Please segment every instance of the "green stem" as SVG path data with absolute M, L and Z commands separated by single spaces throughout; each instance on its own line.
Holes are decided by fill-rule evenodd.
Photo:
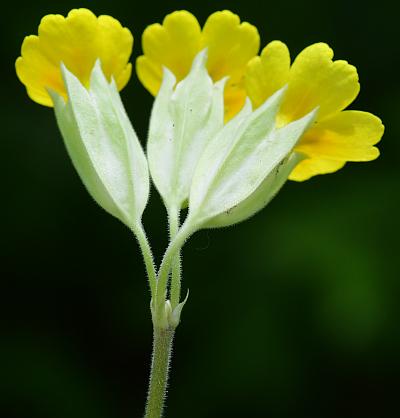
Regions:
M 168 380 L 169 367 L 171 356 L 174 333 L 174 329 L 163 329 L 156 327 L 154 329 L 153 350 L 151 371 L 149 388 L 145 414 L 145 418 L 158 418 L 162 417 Z
M 181 285 L 182 265 L 181 267 L 181 251 L 179 250 L 175 256 L 172 263 L 171 278 L 170 298 L 172 310 L 178 305 L 180 301 Z M 177 234 L 179 229 L 180 223 L 180 210 L 172 206 L 168 211 L 168 215 L 170 234 L 170 240 L 173 241 Z
M 152 298 L 154 298 L 156 294 L 157 280 L 157 275 L 155 267 L 154 262 L 153 254 L 145 232 L 142 225 L 138 225 L 133 231 L 138 241 L 143 257 L 148 278 L 151 292 Z
M 179 252 L 186 240 L 192 233 L 192 228 L 189 224 L 185 222 L 179 230 L 176 236 L 170 243 L 165 253 L 159 270 L 157 282 L 156 302 L 155 307 L 158 315 L 162 315 L 164 308 L 166 292 L 168 281 L 169 273 L 175 256 Z

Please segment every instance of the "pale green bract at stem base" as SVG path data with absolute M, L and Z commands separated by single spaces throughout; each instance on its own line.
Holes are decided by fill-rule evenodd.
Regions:
M 91 195 L 98 204 L 109 213 L 117 218 L 134 231 L 140 229 L 142 215 L 147 203 L 149 195 L 149 177 L 147 161 L 144 153 L 124 108 L 114 80 L 109 83 L 102 72 L 101 65 L 97 60 L 92 72 L 89 89 L 85 88 L 77 78 L 61 63 L 61 69 L 68 96 L 67 103 L 63 98 L 53 91 L 49 91 L 53 101 L 57 122 L 63 137 L 67 150 L 82 181 Z

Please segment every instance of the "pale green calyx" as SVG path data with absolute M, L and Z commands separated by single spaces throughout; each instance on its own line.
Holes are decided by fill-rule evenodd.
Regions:
M 98 60 L 92 71 L 89 89 L 85 88 L 78 79 L 61 63 L 61 69 L 68 96 L 67 102 L 57 93 L 50 91 L 54 105 L 57 121 L 70 157 L 84 184 L 91 195 L 100 206 L 134 230 L 138 227 L 149 196 L 149 178 L 147 162 L 144 153 L 124 108 L 114 80 L 109 83 L 102 72 L 100 63 Z
M 147 150 L 150 172 L 153 180 L 167 207 L 180 209 L 188 201 L 193 174 L 199 159 L 206 145 L 217 133 L 223 127 L 224 119 L 224 108 L 223 95 L 225 78 L 214 84 L 206 69 L 207 50 L 203 50 L 196 56 L 190 72 L 187 77 L 176 85 L 176 80 L 173 74 L 165 68 L 161 87 L 153 106 L 150 122 Z
M 208 144 L 203 153 L 196 168 L 191 187 L 187 223 L 196 229 L 231 225 L 246 219 L 264 207 L 283 185 L 291 171 L 299 161 L 299 156 L 291 155 L 293 148 L 314 119 L 317 109 L 302 118 L 281 128 L 275 126 L 276 115 L 286 90 L 285 87 L 272 96 L 257 110 L 253 111 L 249 100 L 240 113 L 223 127 Z

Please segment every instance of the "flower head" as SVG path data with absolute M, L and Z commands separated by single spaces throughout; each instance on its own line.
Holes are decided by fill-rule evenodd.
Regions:
M 288 83 L 288 89 L 277 117 L 277 125 L 283 125 L 300 118 L 315 108 L 319 109 L 316 123 L 305 134 L 294 150 L 307 157 L 295 167 L 289 178 L 298 181 L 306 180 L 314 175 L 334 172 L 343 167 L 347 161 L 369 161 L 379 157 L 379 151 L 374 145 L 381 139 L 384 129 L 380 119 L 370 113 L 344 109 L 354 101 L 360 90 L 356 68 L 343 60 L 333 61 L 333 51 L 324 43 L 313 44 L 300 53 L 291 66 L 288 48 L 282 42 L 274 41 L 266 46 L 259 57 L 255 57 L 249 62 L 245 78 L 247 92 L 255 107 L 259 106 L 276 91 Z
M 178 81 L 182 80 L 189 73 L 194 57 L 204 48 L 208 48 L 208 56 L 207 69 L 213 80 L 217 81 L 226 76 L 229 77 L 225 90 L 225 113 L 228 119 L 238 112 L 244 103 L 246 95 L 244 87 L 244 75 L 247 62 L 258 53 L 260 40 L 257 29 L 252 25 L 246 22 L 241 22 L 238 16 L 226 10 L 210 14 L 202 30 L 195 16 L 187 11 L 176 11 L 166 16 L 162 25 L 156 23 L 147 27 L 142 36 L 143 54 L 137 59 L 136 68 L 139 79 L 151 94 L 156 95 L 160 87 L 163 73 L 162 66 L 166 67 L 174 74 Z
M 89 9 L 75 9 L 70 11 L 67 17 L 59 15 L 47 15 L 41 21 L 38 31 L 38 36 L 34 35 L 27 36 L 22 43 L 21 55 L 16 61 L 16 72 L 21 82 L 26 86 L 27 92 L 31 99 L 40 104 L 47 106 L 54 106 L 48 92 L 48 87 L 66 98 L 67 96 L 60 67 L 61 62 L 79 79 L 84 86 L 89 86 L 90 76 L 96 60 L 100 60 L 103 71 L 108 80 L 114 78 L 119 91 L 127 84 L 131 74 L 131 65 L 128 61 L 131 54 L 133 43 L 133 38 L 131 33 L 127 28 L 123 28 L 117 20 L 107 15 L 96 17 Z

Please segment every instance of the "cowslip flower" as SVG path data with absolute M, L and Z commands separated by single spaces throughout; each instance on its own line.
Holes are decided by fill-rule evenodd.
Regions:
M 247 62 L 258 53 L 260 44 L 258 30 L 252 25 L 246 22 L 241 22 L 238 16 L 227 10 L 216 12 L 210 15 L 202 30 L 197 19 L 190 12 L 181 10 L 174 12 L 166 16 L 161 25 L 157 23 L 147 27 L 142 36 L 143 55 L 136 60 L 136 69 L 139 79 L 148 91 L 155 96 L 158 92 L 161 85 L 163 75 L 162 66 L 167 67 L 179 81 L 186 77 L 190 70 L 195 57 L 204 47 L 208 49 L 207 69 L 214 82 L 229 76 L 224 92 L 226 118 L 229 119 L 241 109 L 245 101 L 244 75 Z
M 38 29 L 38 35 L 30 35 L 24 39 L 21 50 L 21 55 L 16 61 L 16 72 L 21 82 L 26 86 L 27 92 L 31 99 L 40 104 L 51 107 L 53 103 L 48 91 L 50 89 L 60 94 L 63 98 L 67 99 L 67 94 L 63 80 L 60 66 L 61 61 L 70 72 L 76 76 L 85 87 L 89 86 L 91 73 L 96 60 L 100 61 L 104 74 L 109 81 L 114 78 L 119 91 L 123 89 L 131 77 L 132 64 L 128 62 L 132 51 L 133 37 L 129 29 L 122 27 L 118 21 L 110 16 L 104 15 L 97 17 L 88 9 L 75 9 L 70 11 L 67 17 L 56 14 L 51 14 L 43 17 Z
M 154 183 L 162 197 L 170 217 L 187 205 L 190 211 L 185 224 L 191 223 L 193 230 L 205 227 L 223 226 L 244 220 L 265 206 L 286 180 L 288 173 L 286 167 L 292 168 L 297 159 L 285 159 L 314 119 L 315 111 L 311 111 L 304 117 L 278 128 L 275 123 L 276 115 L 286 90 L 284 87 L 254 111 L 249 100 L 238 114 L 224 125 L 223 89 L 226 79 L 214 83 L 206 70 L 207 50 L 203 50 L 196 56 L 188 76 L 177 84 L 174 75 L 166 68 L 161 88 L 155 100 L 150 121 L 147 149 L 150 172 Z
M 315 175 L 335 172 L 344 166 L 347 161 L 371 161 L 379 156 L 379 151 L 374 145 L 381 139 L 384 129 L 380 119 L 370 113 L 344 109 L 353 102 L 359 93 L 360 87 L 356 68 L 342 60 L 333 61 L 333 52 L 329 46 L 323 43 L 316 43 L 303 50 L 291 65 L 289 51 L 284 43 L 274 40 L 264 48 L 260 56 L 252 59 L 248 64 L 245 78 L 246 90 L 255 107 L 259 106 L 276 91 L 288 83 L 288 89 L 277 117 L 277 124 L 282 126 L 305 115 L 313 109 L 318 108 L 316 123 L 306 132 L 294 150 L 305 157 L 294 169 L 288 179 L 299 181 L 306 180 Z
M 129 80 L 132 66 L 129 60 L 132 51 L 133 39 L 131 32 L 110 16 L 95 16 L 89 9 L 75 9 L 70 11 L 66 18 L 60 15 L 47 15 L 42 19 L 38 29 L 38 35 L 27 36 L 22 43 L 21 55 L 16 61 L 16 71 L 19 78 L 25 86 L 31 99 L 42 105 L 54 107 L 56 118 L 68 152 L 77 171 L 90 194 L 101 207 L 127 225 L 137 235 L 142 235 L 141 217 L 148 200 L 149 190 L 149 178 L 146 158 L 136 135 L 125 112 L 119 93 Z

